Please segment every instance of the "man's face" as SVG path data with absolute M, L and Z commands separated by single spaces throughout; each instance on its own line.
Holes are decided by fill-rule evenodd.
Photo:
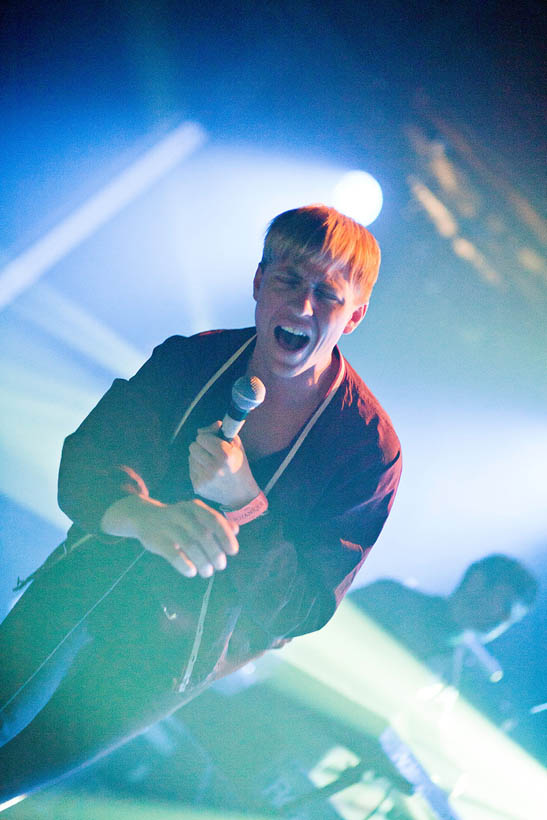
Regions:
M 284 262 L 272 262 L 264 270 L 260 264 L 255 274 L 253 295 L 257 304 L 255 313 L 257 332 L 256 351 L 263 365 L 279 377 L 291 378 L 307 372 L 317 376 L 330 364 L 332 351 L 342 334 L 352 332 L 364 316 L 367 305 L 361 302 L 359 294 L 341 272 L 333 269 L 327 271 L 310 263 Z
M 509 585 L 505 583 L 497 583 L 490 587 L 485 586 L 484 593 L 479 601 L 474 604 L 470 625 L 480 636 L 483 642 L 488 642 L 499 636 L 526 614 L 527 608 L 519 602 L 515 590 Z

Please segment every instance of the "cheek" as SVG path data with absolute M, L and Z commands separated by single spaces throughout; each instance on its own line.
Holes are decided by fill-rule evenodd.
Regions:
M 263 299 L 256 301 L 255 310 L 255 316 L 257 321 L 263 318 L 266 314 L 265 305 Z
M 341 336 L 349 320 L 345 313 L 331 312 L 323 318 L 324 335 L 330 338 L 337 338 Z
M 266 288 L 263 286 L 260 293 L 260 297 L 256 303 L 256 309 L 263 315 L 267 315 L 271 313 L 275 310 L 280 301 L 278 296 L 270 289 Z

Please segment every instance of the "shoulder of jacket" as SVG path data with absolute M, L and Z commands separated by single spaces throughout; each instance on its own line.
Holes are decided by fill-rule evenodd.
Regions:
M 351 418 L 356 425 L 361 425 L 369 431 L 373 429 L 377 431 L 379 441 L 390 444 L 390 449 L 400 449 L 400 444 L 390 417 L 376 397 L 358 374 L 346 360 L 346 371 L 341 386 L 341 411 L 346 417 Z
M 169 355 L 186 354 L 190 352 L 205 349 L 212 352 L 216 350 L 223 352 L 232 346 L 237 347 L 238 343 L 241 344 L 255 332 L 254 328 L 245 328 L 243 329 L 217 329 L 200 332 L 190 336 L 176 335 L 169 337 L 154 349 L 154 353 Z

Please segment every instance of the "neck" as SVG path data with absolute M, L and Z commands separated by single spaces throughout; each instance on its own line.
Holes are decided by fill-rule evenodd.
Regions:
M 249 362 L 247 369 L 247 374 L 258 376 L 263 382 L 266 388 L 266 403 L 289 407 L 301 407 L 321 400 L 326 394 L 336 375 L 339 365 L 339 358 L 334 352 L 324 368 L 306 371 L 293 377 L 286 378 L 278 376 L 262 365 L 255 351 Z

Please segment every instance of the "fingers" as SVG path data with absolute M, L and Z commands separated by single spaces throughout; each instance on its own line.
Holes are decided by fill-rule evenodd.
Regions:
M 204 577 L 210 577 L 211 571 L 208 574 L 204 564 L 200 566 L 200 571 L 196 565 L 176 542 L 170 536 L 157 536 L 153 544 L 148 545 L 150 550 L 164 558 L 182 575 L 189 578 L 195 577 L 198 573 Z
M 186 541 L 177 541 L 173 535 L 162 534 L 161 536 L 156 536 L 153 542 L 149 542 L 148 549 L 166 559 L 179 573 L 186 577 L 191 578 L 199 575 L 204 578 L 209 578 L 217 570 L 223 570 L 226 566 L 226 556 L 218 557 L 213 564 L 200 545 Z
M 177 542 L 172 542 L 173 555 L 170 562 L 186 577 L 193 577 L 197 574 L 204 578 L 208 578 L 214 574 L 215 568 L 198 544 L 186 543 L 182 546 Z M 221 569 L 220 565 L 215 569 Z
M 195 443 L 201 447 L 217 460 L 222 461 L 229 457 L 233 450 L 234 444 L 239 441 L 239 437 L 234 437 L 230 442 L 218 436 L 218 432 L 221 426 L 221 422 L 218 422 L 206 428 L 199 428 L 196 435 Z
M 227 555 L 235 555 L 239 549 L 236 536 L 238 531 L 222 515 L 197 499 L 157 508 L 152 512 L 153 518 L 148 518 L 140 534 L 140 540 L 146 548 L 168 560 L 176 570 L 186 577 L 193 577 L 198 574 L 204 578 L 210 577 L 214 572 L 224 570 L 227 565 Z
M 199 538 L 189 530 L 183 532 L 181 528 L 174 528 L 170 532 L 168 538 L 169 547 L 173 549 L 168 554 L 168 559 L 173 562 L 175 554 L 187 562 L 200 576 L 209 578 L 216 570 L 221 571 L 225 569 L 227 564 L 226 555 L 208 533 L 200 533 Z
M 239 550 L 239 546 L 236 536 L 239 531 L 239 527 L 234 528 L 227 520 L 224 516 L 198 499 L 194 499 L 191 503 L 193 507 L 194 519 L 199 530 L 207 529 L 217 546 L 225 553 L 229 555 L 236 555 Z
M 217 460 L 211 452 L 199 442 L 199 435 L 197 440 L 191 443 L 189 447 L 190 459 L 190 465 L 198 465 L 208 472 L 216 471 L 217 467 Z M 217 455 L 218 451 L 214 454 Z

